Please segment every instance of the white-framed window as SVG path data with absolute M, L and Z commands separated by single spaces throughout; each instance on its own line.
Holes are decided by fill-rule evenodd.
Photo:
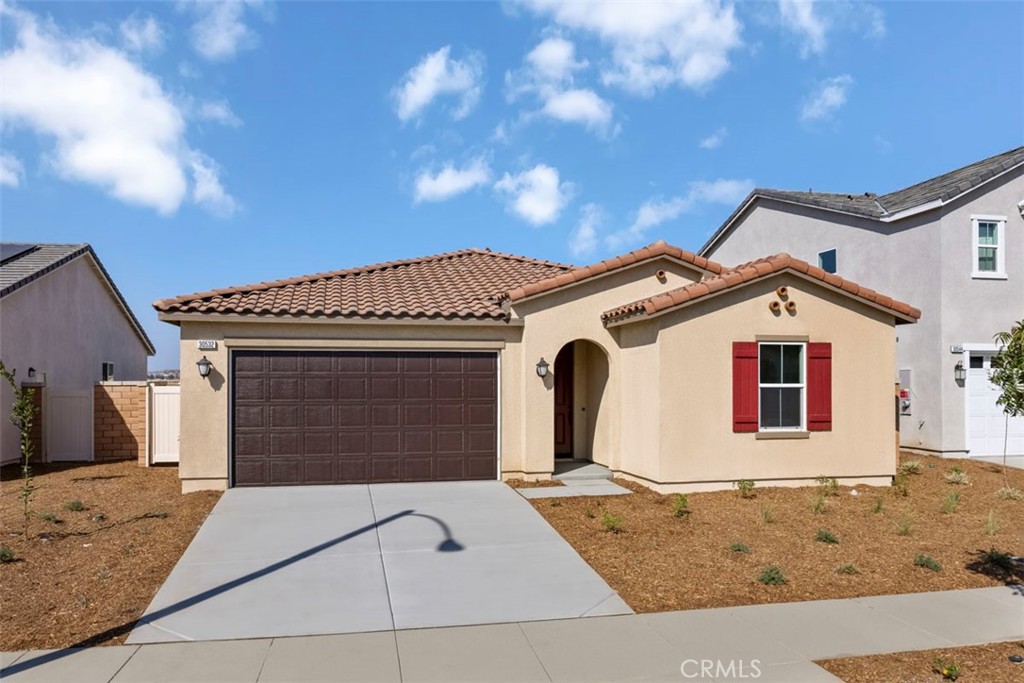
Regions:
M 1005 262 L 1005 234 L 1006 216 L 973 215 L 972 220 L 972 278 L 1006 279 Z
M 801 431 L 805 428 L 806 398 L 805 378 L 806 374 L 805 343 L 775 342 L 761 342 L 759 346 L 759 431 L 792 430 Z
M 828 273 L 837 273 L 837 249 L 834 248 L 824 251 L 818 253 L 818 267 Z

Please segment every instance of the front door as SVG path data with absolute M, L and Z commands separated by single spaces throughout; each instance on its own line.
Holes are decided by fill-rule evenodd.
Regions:
M 573 454 L 573 379 L 574 367 L 573 344 L 568 344 L 557 355 L 554 366 L 554 391 L 555 395 L 554 426 L 554 452 L 556 457 L 564 457 L 571 458 Z

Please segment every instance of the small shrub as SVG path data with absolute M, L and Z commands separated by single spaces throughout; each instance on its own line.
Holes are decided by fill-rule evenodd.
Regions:
M 769 505 L 762 505 L 760 513 L 762 521 L 767 524 L 770 524 L 776 522 L 776 517 L 774 513 L 774 509 Z
M 1024 493 L 1019 489 L 1007 486 L 1001 488 L 997 491 L 997 495 L 1000 499 L 1017 501 L 1024 500 Z
M 736 542 L 731 544 L 728 549 L 732 552 L 739 553 L 748 554 L 751 552 L 749 547 L 745 544 L 741 542 Z
M 782 585 L 788 582 L 779 566 L 770 565 L 765 567 L 764 568 L 758 578 L 759 582 L 765 585 Z
M 893 478 L 892 489 L 895 496 L 900 497 L 908 497 L 910 494 L 910 486 L 909 477 L 904 474 L 900 474 Z
M 676 517 L 686 517 L 691 512 L 688 506 L 688 497 L 684 494 L 678 493 L 673 496 L 672 503 L 673 515 Z
M 960 500 L 960 494 L 955 491 L 951 491 L 944 496 L 942 503 L 942 511 L 947 514 L 950 514 L 954 512 Z
M 753 480 L 743 479 L 734 483 L 739 492 L 742 498 L 750 498 L 754 496 L 753 492 L 756 485 Z
M 593 509 L 592 508 L 588 508 L 584 511 L 584 515 L 588 518 L 592 519 L 596 517 L 596 515 Z
M 88 509 L 81 500 L 74 500 L 67 502 L 64 506 L 65 510 L 75 512 L 79 512 L 84 511 Z
M 834 533 L 825 529 L 819 529 L 816 534 L 815 541 L 831 544 L 838 544 L 839 540 Z
M 847 563 L 840 566 L 836 571 L 838 574 L 845 575 L 855 575 L 860 573 L 859 569 L 855 565 L 851 563 Z
M 623 521 L 622 517 L 614 515 L 607 511 L 602 512 L 601 523 L 607 532 L 618 533 L 623 530 Z
M 941 658 L 936 658 L 933 663 L 933 671 L 942 676 L 943 680 L 955 681 L 959 678 L 962 672 L 962 666 L 954 660 L 946 661 Z
M 812 511 L 816 514 L 823 514 L 826 512 L 827 504 L 825 495 L 823 492 L 819 491 L 810 496 L 810 506 Z
M 917 460 L 910 460 L 902 463 L 899 467 L 899 473 L 907 475 L 916 475 L 921 473 L 923 466 L 921 462 Z
M 49 522 L 53 524 L 62 524 L 64 521 L 52 513 L 39 513 L 38 517 L 43 520 Z
M 943 566 L 937 561 L 928 555 L 924 554 L 920 554 L 915 557 L 913 564 L 918 567 L 926 568 L 934 572 L 940 572 Z
M 901 536 L 909 536 L 913 534 L 913 517 L 909 510 L 903 512 L 900 516 L 894 523 L 897 529 L 897 534 Z
M 8 546 L 0 546 L 0 563 L 8 563 L 13 562 L 17 559 L 14 553 Z
M 837 479 L 834 477 L 819 476 L 816 480 L 820 487 L 823 494 L 827 496 L 838 496 L 839 492 L 839 487 Z
M 970 483 L 969 475 L 960 468 L 955 465 L 945 476 L 945 481 L 950 484 L 959 485 L 966 485 Z
M 882 512 L 884 505 L 883 499 L 879 497 L 875 499 L 872 503 L 870 508 L 872 513 L 878 514 Z
M 994 510 L 989 510 L 984 529 L 986 535 L 993 536 L 999 531 L 1000 527 L 999 521 Z
M 1015 567 L 1015 563 L 1012 556 L 1008 553 L 1002 552 L 994 548 L 991 548 L 982 554 L 982 558 L 984 562 L 1005 571 L 1012 571 Z

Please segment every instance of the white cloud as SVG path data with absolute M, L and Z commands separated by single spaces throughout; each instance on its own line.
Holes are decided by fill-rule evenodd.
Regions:
M 12 187 L 19 187 L 24 173 L 23 166 L 17 158 L 7 153 L 0 153 L 0 185 Z
M 194 152 L 189 155 L 188 163 L 193 177 L 192 199 L 195 203 L 205 208 L 216 215 L 223 217 L 229 217 L 236 211 L 237 207 L 236 201 L 225 191 L 220 181 L 220 168 L 214 160 L 201 152 Z
M 573 72 L 589 65 L 586 61 L 575 61 L 575 46 L 572 42 L 561 37 L 557 36 L 548 38 L 540 43 L 526 56 L 526 60 L 537 73 L 546 80 L 560 81 L 571 77 Z
M 827 28 L 825 21 L 815 12 L 815 3 L 810 0 L 779 0 L 779 9 L 783 25 L 786 29 L 798 35 L 801 39 L 801 55 L 805 58 L 812 54 L 822 54 L 827 46 L 826 32 Z
M 0 5 L 0 16 L 16 27 L 16 39 L 12 48 L 0 55 L 0 97 L 4 103 L 5 126 L 27 128 L 54 145 L 45 157 L 56 173 L 65 179 L 95 185 L 121 201 L 153 208 L 164 214 L 173 213 L 190 194 L 186 170 L 193 171 L 194 199 L 209 207 L 217 168 L 206 156 L 199 164 L 201 172 L 196 171 L 195 152 L 187 145 L 185 115 L 157 79 L 122 52 L 100 43 L 93 37 L 73 37 L 63 34 L 52 22 L 41 22 L 30 12 Z
M 543 164 L 538 164 L 531 169 L 515 175 L 507 173 L 494 185 L 495 190 L 507 198 L 507 208 L 531 224 L 537 226 L 554 222 L 571 199 L 573 188 L 570 183 L 560 181 L 558 169 Z
M 232 127 L 238 127 L 242 125 L 242 121 L 235 114 L 225 100 L 218 100 L 216 101 L 207 101 L 200 104 L 196 112 L 196 116 L 201 120 L 209 121 Z
M 598 244 L 598 237 L 597 233 L 600 226 L 604 221 L 605 217 L 604 213 L 600 206 L 589 202 L 581 208 L 580 219 L 569 238 L 569 251 L 576 258 L 588 257 L 596 251 Z
M 831 119 L 839 109 L 845 105 L 848 97 L 848 91 L 853 84 L 853 77 L 846 74 L 825 79 L 819 83 L 808 97 L 804 101 L 801 109 L 800 120 L 807 123 Z
M 545 115 L 563 122 L 578 123 L 601 134 L 609 134 L 612 118 L 612 106 L 592 91 L 587 89 L 573 89 L 552 94 L 545 102 L 542 111 Z
M 123 44 L 127 50 L 138 53 L 155 53 L 162 50 L 164 42 L 164 33 L 156 19 L 151 15 L 143 15 L 136 12 L 120 23 L 119 28 Z
M 189 9 L 196 18 L 190 29 L 191 42 L 194 49 L 203 57 L 212 61 L 222 61 L 232 59 L 240 50 L 253 48 L 258 43 L 258 36 L 246 23 L 247 9 L 261 8 L 263 4 L 261 0 L 183 0 L 178 7 Z
M 667 221 L 673 220 L 684 214 L 707 204 L 718 204 L 731 205 L 738 204 L 750 191 L 754 186 L 753 180 L 745 179 L 719 179 L 712 181 L 698 181 L 689 183 L 686 194 L 665 199 L 660 198 L 647 200 L 637 212 L 634 222 L 628 227 L 607 237 L 606 242 L 610 249 L 620 249 L 640 242 L 649 230 Z
M 730 53 L 741 46 L 741 27 L 732 5 L 724 5 L 718 0 L 627 2 L 604 0 L 597 2 L 564 2 L 560 0 L 527 0 L 525 5 L 538 14 L 549 17 L 560 26 L 592 34 L 611 47 L 611 61 L 602 71 L 602 80 L 607 85 L 615 85 L 636 94 L 649 96 L 660 89 L 675 85 L 698 89 L 708 86 L 728 70 Z
M 462 168 L 456 168 L 452 162 L 446 163 L 438 173 L 432 173 L 424 168 L 415 180 L 414 199 L 415 203 L 444 201 L 479 186 L 489 183 L 491 179 L 491 170 L 485 158 L 478 157 Z
M 728 130 L 724 127 L 720 127 L 708 136 L 700 140 L 698 144 L 700 148 L 710 150 L 718 148 L 724 141 L 728 134 Z
M 418 118 L 434 99 L 444 94 L 458 97 L 458 104 L 450 113 L 456 121 L 468 115 L 478 103 L 483 87 L 482 82 L 484 67 L 483 56 L 473 51 L 462 60 L 450 58 L 450 46 L 444 46 L 435 52 L 425 55 L 422 60 L 405 74 L 400 84 L 393 89 L 392 94 L 396 104 L 396 113 L 402 121 Z

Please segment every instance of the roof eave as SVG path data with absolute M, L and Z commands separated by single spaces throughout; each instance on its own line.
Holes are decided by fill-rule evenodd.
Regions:
M 169 312 L 158 311 L 158 319 L 163 322 L 179 325 L 183 322 L 222 322 L 260 324 L 288 323 L 372 325 L 470 326 L 477 327 L 515 327 L 523 325 L 523 320 L 516 318 L 445 318 L 420 316 L 416 317 L 408 316 L 320 316 L 280 314 L 229 313 Z

